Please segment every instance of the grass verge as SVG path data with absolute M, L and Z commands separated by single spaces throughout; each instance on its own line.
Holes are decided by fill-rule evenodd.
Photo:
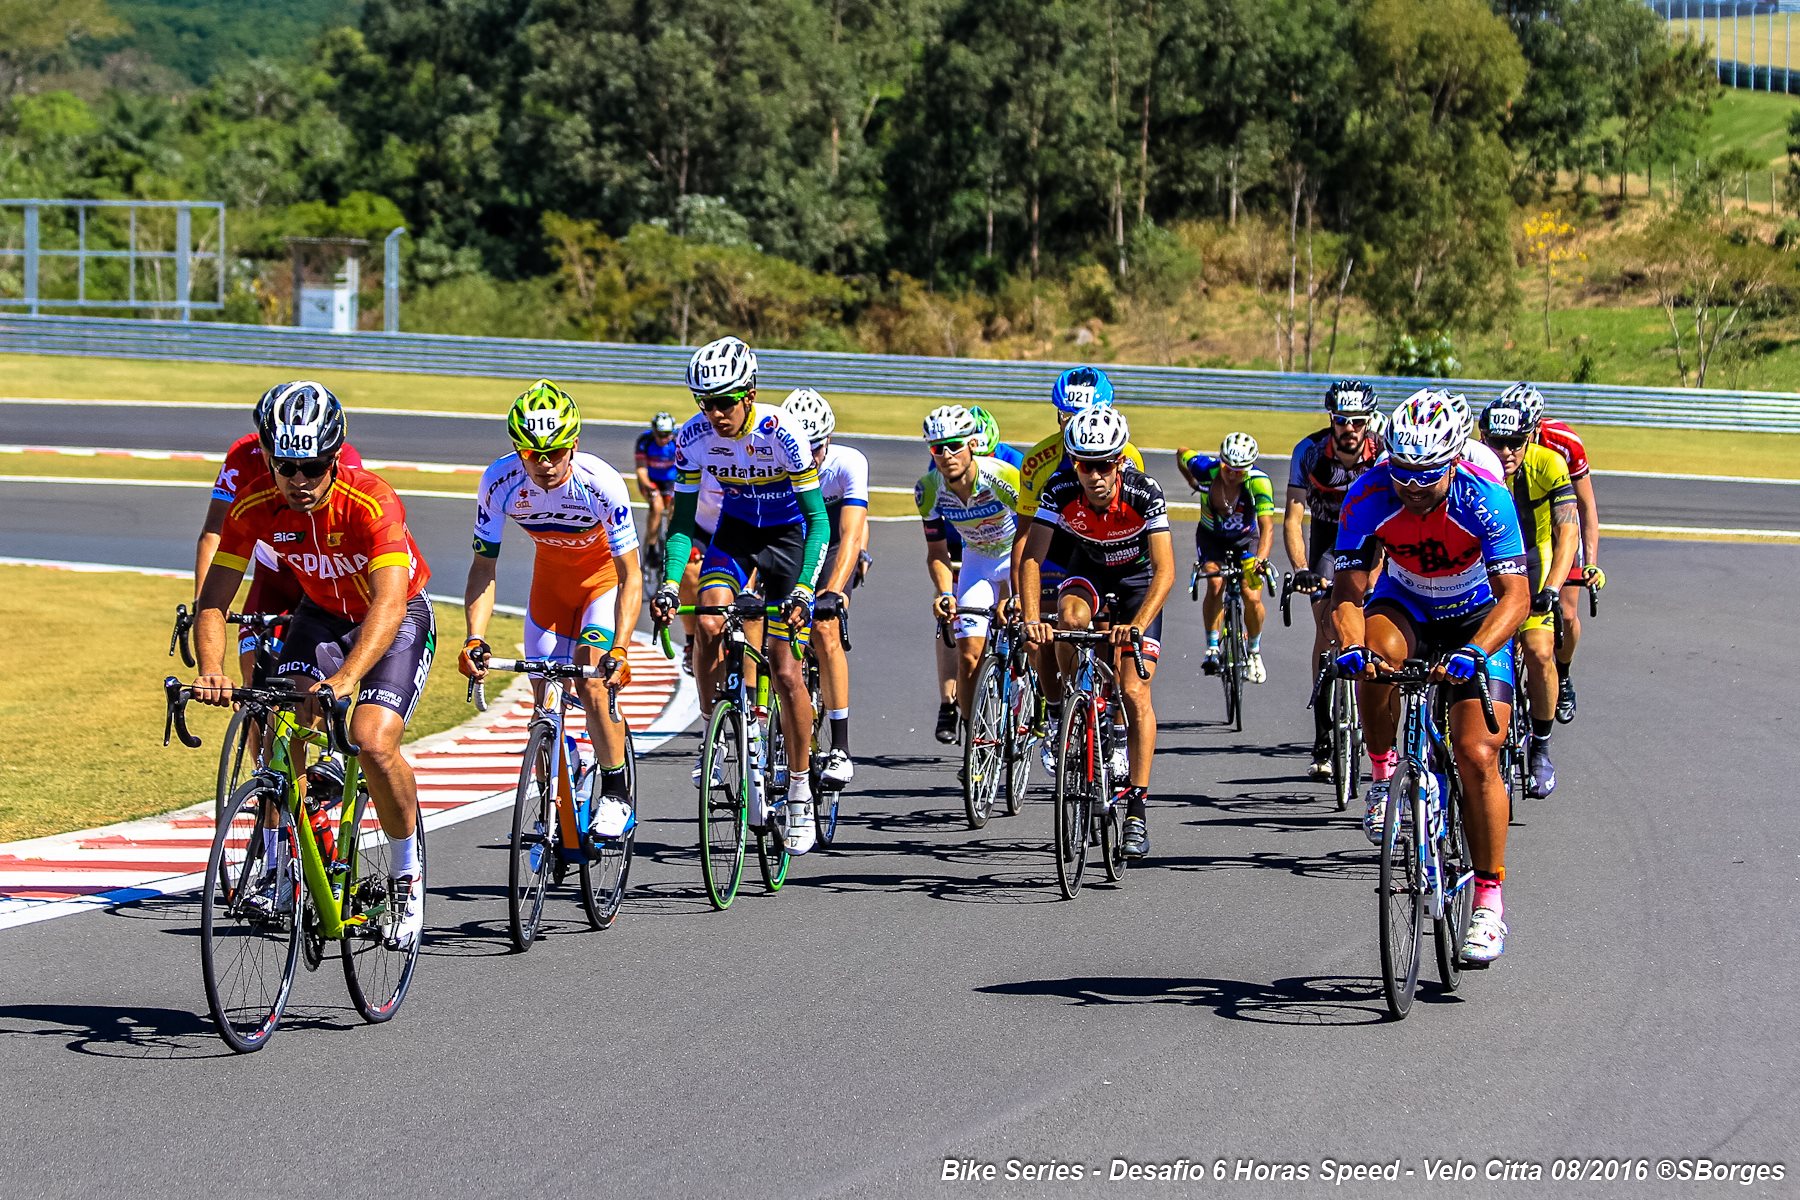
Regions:
M 7 638 L 0 650 L 0 746 L 0 842 L 96 826 L 182 807 L 211 794 L 226 711 L 190 707 L 190 725 L 206 744 L 199 751 L 161 744 L 163 713 L 161 681 L 168 673 L 188 677 L 179 660 L 166 657 L 173 606 L 192 597 L 186 581 L 123 572 L 100 574 L 0 564 L 0 627 L 29 634 Z M 448 728 L 472 715 L 450 647 L 460 643 L 461 614 L 439 605 L 440 651 L 408 734 L 413 738 Z M 521 638 L 523 624 L 516 618 L 496 617 L 494 640 Z M 41 661 L 40 647 L 56 647 L 54 668 Z

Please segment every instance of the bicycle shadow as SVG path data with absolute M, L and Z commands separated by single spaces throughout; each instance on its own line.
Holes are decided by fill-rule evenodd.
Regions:
M 66 1039 L 65 1048 L 76 1053 L 108 1058 L 146 1059 L 150 1058 L 193 1059 L 230 1058 L 236 1055 L 221 1042 L 211 1018 L 201 1012 L 157 1007 L 45 1002 L 0 1006 L 0 1038 L 11 1037 Z M 351 1029 L 364 1023 L 348 1006 L 289 1006 L 278 1028 Z
M 1269 851 L 1260 851 L 1249 854 L 1162 856 L 1155 860 L 1156 865 L 1167 870 L 1194 873 L 1248 869 L 1281 871 L 1303 878 L 1334 880 L 1374 879 L 1378 865 L 1365 852 L 1358 850 L 1342 850 L 1320 855 L 1295 855 Z
M 1000 996 L 1056 999 L 1073 1006 L 1168 1004 L 1208 1009 L 1227 1019 L 1264 1024 L 1349 1027 L 1386 1022 L 1387 1018 L 1379 980 L 1368 977 L 1321 976 L 1284 978 L 1264 983 L 1228 979 L 1143 976 L 1116 977 L 1078 976 L 995 984 L 973 989 L 979 993 Z

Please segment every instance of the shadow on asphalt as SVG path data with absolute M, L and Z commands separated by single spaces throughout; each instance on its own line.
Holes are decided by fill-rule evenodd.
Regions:
M 107 1058 L 165 1058 L 198 1059 L 236 1056 L 219 1038 L 211 1017 L 194 1011 L 151 1007 L 46 1003 L 0 1005 L 0 1037 L 65 1038 L 67 1050 Z M 349 1007 L 290 1005 L 278 1028 L 347 1029 L 364 1024 Z
M 1378 980 L 1367 977 L 1293 977 L 1262 983 L 1227 979 L 1164 977 L 1132 977 L 1106 978 L 1085 976 L 995 984 L 975 989 L 984 994 L 1051 998 L 1075 1005 L 1168 1004 L 1207 1008 L 1228 1019 L 1260 1023 L 1315 1026 L 1353 1026 L 1379 1023 L 1387 1019 Z

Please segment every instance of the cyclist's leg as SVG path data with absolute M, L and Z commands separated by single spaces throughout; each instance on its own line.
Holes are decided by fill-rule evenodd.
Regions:
M 1125 709 L 1129 716 L 1130 786 L 1148 791 L 1156 741 L 1156 720 L 1152 698 L 1152 687 L 1159 659 L 1162 618 L 1160 613 L 1144 631 L 1143 658 L 1148 677 L 1140 680 L 1131 654 L 1122 649 L 1116 657 L 1116 676 L 1119 682 Z M 1138 597 L 1121 594 L 1121 608 L 1128 612 L 1136 607 Z
M 1489 688 L 1499 732 L 1489 732 L 1476 686 L 1471 682 L 1453 689 L 1449 733 L 1461 782 L 1464 823 L 1474 875 L 1469 943 L 1463 956 L 1482 964 L 1499 956 L 1506 932 L 1502 894 L 1510 806 L 1507 789 L 1498 772 L 1499 749 L 1510 723 L 1514 689 L 1512 652 L 1509 642 L 1488 659 Z M 1466 643 L 1478 627 L 1479 621 L 1463 621 L 1430 637 L 1439 652 Z
M 809 796 L 806 785 L 811 753 L 811 735 L 814 713 L 802 662 L 789 651 L 790 644 L 797 643 L 803 648 L 810 644 L 811 628 L 791 629 L 782 618 L 772 615 L 766 624 L 766 656 L 781 702 L 781 716 L 789 762 L 790 797 Z M 804 529 L 797 525 L 771 531 L 753 557 L 763 595 L 772 603 L 778 603 L 791 593 L 797 582 L 804 552 Z
M 958 582 L 958 608 L 980 608 L 997 609 L 1005 593 L 1005 582 L 1009 578 L 1010 559 L 992 558 L 966 551 Z M 958 703 L 966 720 L 972 704 L 974 676 L 984 650 L 991 622 L 989 617 L 974 615 L 958 616 L 955 632 L 958 661 Z
M 1333 644 L 1329 615 L 1330 581 L 1334 572 L 1337 525 L 1314 521 L 1309 528 L 1308 567 L 1328 585 L 1309 599 L 1315 626 L 1312 662 L 1318 664 Z M 1328 762 L 1331 721 L 1330 696 L 1322 692 L 1315 700 L 1313 708 L 1314 728 L 1314 762 Z M 1309 687 L 1318 679 L 1316 670 L 1308 676 Z
M 826 619 L 818 635 L 812 639 L 811 646 L 819 664 L 820 698 L 827 711 L 836 714 L 840 709 L 847 721 L 850 690 L 850 676 L 847 656 L 844 652 L 835 620 Z M 820 568 L 819 577 L 821 583 L 831 577 L 839 547 L 833 545 Z M 846 609 L 848 604 L 848 592 L 854 588 L 855 580 L 853 575 L 842 597 Z
M 1202 609 L 1209 654 L 1216 654 L 1221 637 L 1223 618 L 1223 580 L 1215 577 L 1206 580 Z M 1202 573 L 1216 573 L 1223 562 L 1237 560 L 1236 541 L 1213 536 L 1203 529 L 1196 529 L 1196 558 L 1200 561 Z
M 1528 668 L 1527 686 L 1531 716 L 1535 727 L 1540 720 L 1548 727 L 1553 721 L 1559 677 L 1554 650 L 1554 633 L 1551 614 L 1545 613 L 1530 618 L 1522 624 L 1518 634 Z
M 1570 574 L 1560 587 L 1559 598 L 1564 626 L 1561 645 L 1557 647 L 1556 657 L 1562 669 L 1559 675 L 1567 675 L 1581 634 L 1580 603 L 1584 590 L 1582 571 L 1584 553 L 1578 553 Z
M 1390 666 L 1396 667 L 1414 654 L 1424 617 L 1396 590 L 1378 585 L 1366 609 L 1364 644 Z M 1365 741 L 1376 782 L 1384 782 L 1392 773 L 1398 721 L 1398 694 L 1392 685 L 1364 681 L 1358 684 L 1359 703 L 1365 730 Z
M 750 527 L 729 518 L 721 518 L 701 565 L 698 581 L 697 603 L 708 606 L 730 604 L 747 585 L 750 566 L 747 554 L 755 549 Z M 704 717 L 710 717 L 717 683 L 723 664 L 722 638 L 725 622 L 723 615 L 706 615 L 698 618 L 695 630 L 694 674 Z

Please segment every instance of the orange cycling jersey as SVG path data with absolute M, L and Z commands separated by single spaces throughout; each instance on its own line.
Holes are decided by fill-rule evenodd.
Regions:
M 357 623 L 368 614 L 370 596 L 369 575 L 383 567 L 403 564 L 409 572 L 408 600 L 423 593 L 431 572 L 407 529 L 404 507 L 392 488 L 372 471 L 340 464 L 323 506 L 309 513 L 296 512 L 286 504 L 266 466 L 244 480 L 225 518 L 215 563 L 241 571 L 247 568 L 257 540 L 265 541 L 293 572 L 307 598 L 324 611 Z

